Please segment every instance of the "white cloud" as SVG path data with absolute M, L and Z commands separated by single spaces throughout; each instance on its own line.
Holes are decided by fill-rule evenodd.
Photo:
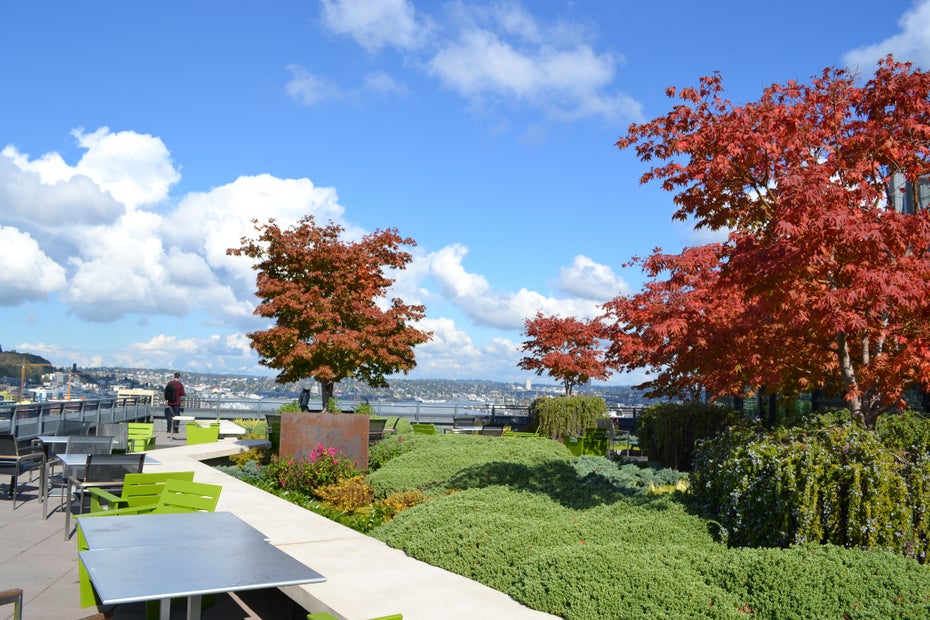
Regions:
M 449 29 L 443 32 L 430 17 L 417 13 L 408 0 L 322 0 L 323 24 L 333 32 L 349 36 L 371 53 L 390 45 L 409 54 L 407 67 L 420 67 L 446 87 L 480 106 L 519 105 L 540 110 L 551 119 L 568 121 L 597 115 L 610 120 L 642 120 L 642 107 L 635 99 L 612 88 L 617 66 L 625 58 L 612 52 L 596 51 L 589 41 L 593 35 L 580 25 L 561 21 L 542 23 L 531 13 L 517 3 L 467 5 L 462 3 L 447 4 Z M 287 86 L 291 95 L 308 104 L 330 97 L 334 88 L 321 77 L 301 73 Z
M 476 345 L 467 333 L 459 329 L 450 318 L 424 319 L 416 327 L 433 332 L 432 340 L 416 347 L 415 352 L 417 363 L 416 376 L 423 378 L 468 378 L 507 377 L 521 373 L 516 365 L 521 356 L 518 344 L 504 338 L 494 338 L 484 345 Z
M 112 133 L 105 126 L 87 135 L 80 129 L 71 133 L 87 151 L 75 168 L 75 173 L 88 177 L 120 202 L 131 208 L 158 203 L 165 199 L 171 186 L 179 181 L 180 175 L 172 164 L 168 150 L 161 140 L 150 135 L 127 131 Z
M 3 206 L 2 220 L 7 224 L 15 223 L 21 229 L 33 232 L 60 229 L 66 226 L 94 225 L 113 221 L 125 211 L 125 207 L 103 191 L 89 178 L 77 174 L 56 154 L 46 154 L 35 160 L 11 146 L 6 146 L 0 154 L 0 202 Z
M 548 315 L 591 317 L 598 314 L 596 302 L 584 299 L 561 299 L 549 297 L 524 288 L 516 292 L 494 290 L 483 276 L 467 272 L 462 264 L 468 249 L 460 245 L 452 245 L 429 255 L 431 277 L 435 280 L 443 296 L 455 305 L 478 325 L 491 326 L 506 330 L 523 330 L 525 320 L 540 311 Z
M 562 268 L 559 273 L 557 285 L 560 290 L 570 295 L 601 303 L 618 295 L 630 293 L 630 286 L 608 266 L 597 263 L 585 255 L 577 255 L 571 266 Z
M 46 255 L 32 237 L 11 227 L 0 226 L 0 268 L 0 306 L 14 306 L 28 300 L 42 299 L 62 289 L 66 281 L 64 268 L 57 264 Z
M 898 61 L 909 61 L 923 68 L 930 67 L 930 0 L 923 0 L 916 4 L 900 18 L 899 23 L 902 32 L 875 44 L 858 48 L 845 54 L 843 60 L 846 66 L 858 68 L 867 74 L 874 69 L 878 60 L 892 53 Z
M 373 52 L 389 46 L 401 49 L 408 49 L 418 47 L 430 30 L 429 22 L 418 19 L 413 4 L 407 0 L 321 0 L 323 24 L 332 31 L 338 34 L 351 36 L 356 42 L 367 50 Z
M 287 67 L 293 78 L 285 85 L 286 92 L 294 99 L 303 105 L 310 106 L 325 100 L 341 97 L 342 93 L 337 86 L 325 78 L 313 74 L 299 65 L 291 65 Z

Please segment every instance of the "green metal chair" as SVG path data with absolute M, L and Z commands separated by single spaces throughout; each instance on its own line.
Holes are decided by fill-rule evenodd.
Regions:
M 413 423 L 412 426 L 414 434 L 435 435 L 437 434 L 435 424 L 417 423 Z
M 210 443 L 218 441 L 220 422 L 213 422 L 205 427 L 200 426 L 196 421 L 190 421 L 186 423 L 186 441 L 187 445 L 192 445 Z
M 167 480 L 172 479 L 187 481 L 193 481 L 194 471 L 167 472 L 126 474 L 121 492 L 118 496 L 102 488 L 93 487 L 86 489 L 91 498 L 90 512 L 97 512 L 134 506 L 157 505 Z
M 598 428 L 589 428 L 585 430 L 584 441 L 584 447 L 582 453 L 586 455 L 601 456 L 608 457 L 608 438 L 605 430 Z
M 154 423 L 129 422 L 127 426 L 129 449 L 130 452 L 139 452 L 155 448 L 156 440 L 154 433 Z

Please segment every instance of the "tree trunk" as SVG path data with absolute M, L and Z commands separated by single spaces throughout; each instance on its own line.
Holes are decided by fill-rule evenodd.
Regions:
M 857 383 L 848 348 L 848 343 L 845 334 L 841 332 L 837 334 L 837 352 L 840 369 L 842 377 L 846 390 L 848 404 L 852 418 L 865 424 L 866 420 L 863 417 L 862 404 L 862 396 Z
M 334 397 L 335 386 L 335 382 L 331 380 L 320 380 L 321 390 L 321 394 L 323 410 L 326 411 L 329 400 Z

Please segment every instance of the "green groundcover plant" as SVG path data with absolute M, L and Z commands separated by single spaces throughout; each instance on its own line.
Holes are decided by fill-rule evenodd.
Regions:
M 713 618 L 930 618 L 930 568 L 897 553 L 816 545 L 752 549 L 729 548 L 719 540 L 717 524 L 692 512 L 688 495 L 680 491 L 658 494 L 651 490 L 686 482 L 684 473 L 633 464 L 618 464 L 599 457 L 573 457 L 561 443 L 544 438 L 507 438 L 461 435 L 405 436 L 384 452 L 391 454 L 367 478 L 377 498 L 405 492 L 422 492 L 429 500 L 407 508 L 382 525 L 374 525 L 369 534 L 410 555 L 496 588 L 528 606 L 568 619 Z M 320 511 L 305 499 L 297 502 Z

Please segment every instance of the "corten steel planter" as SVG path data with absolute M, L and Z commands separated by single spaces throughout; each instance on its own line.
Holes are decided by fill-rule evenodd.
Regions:
M 357 468 L 368 469 L 368 441 L 369 415 L 346 413 L 338 414 L 315 412 L 283 412 L 281 416 L 280 447 L 280 456 L 295 456 L 308 454 L 321 444 L 326 448 L 334 448 L 341 451 L 350 459 L 354 461 Z

